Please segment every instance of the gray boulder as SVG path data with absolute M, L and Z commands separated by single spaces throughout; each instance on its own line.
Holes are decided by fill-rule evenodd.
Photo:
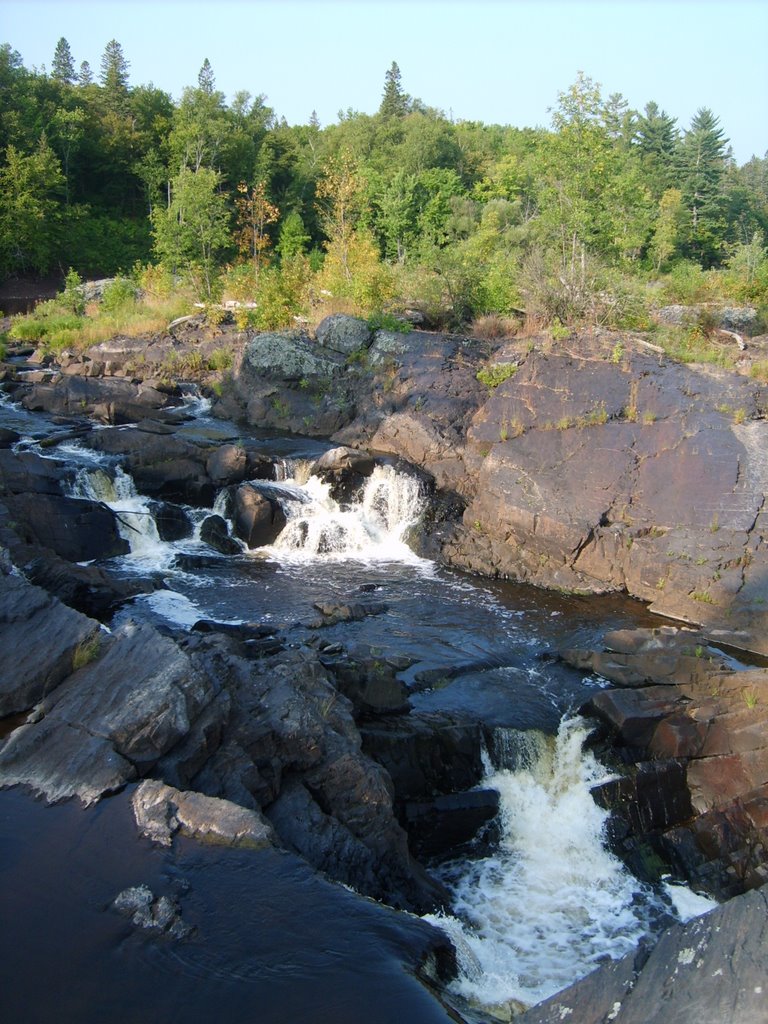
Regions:
M 325 318 L 318 326 L 316 330 L 316 336 L 319 343 L 325 348 L 347 355 L 370 346 L 372 339 L 372 332 L 366 321 L 355 317 L 343 314 L 334 314 Z
M 336 361 L 321 354 L 307 336 L 300 331 L 283 331 L 256 335 L 247 344 L 244 352 L 241 375 L 254 382 L 267 378 L 273 381 L 295 381 L 318 376 L 335 376 L 343 372 L 345 368 L 343 361 Z

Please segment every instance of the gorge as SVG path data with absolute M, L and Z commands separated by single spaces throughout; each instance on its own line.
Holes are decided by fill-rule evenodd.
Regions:
M 672 363 L 638 339 L 595 332 L 556 344 L 545 338 L 489 342 L 424 332 L 372 331 L 363 321 L 335 316 L 309 335 L 293 332 L 249 338 L 212 408 L 165 382 L 157 368 L 180 343 L 171 337 L 140 346 L 115 341 L 50 367 L 10 362 L 2 404 L 2 708 L 6 738 L 0 750 L 4 839 L 25 939 L 4 957 L 9 975 L 32 980 L 32 965 L 57 942 L 72 945 L 80 996 L 67 995 L 68 1014 L 94 1021 L 119 1004 L 123 1019 L 238 1013 L 255 998 L 265 1019 L 390 1020 L 499 1020 L 551 996 L 521 1020 L 655 1020 L 690 1001 L 689 981 L 669 981 L 694 947 L 702 960 L 744 955 L 730 988 L 709 972 L 701 990 L 717 1020 L 760 1020 L 758 955 L 764 948 L 765 835 L 768 551 L 764 537 L 766 387 L 742 375 Z M 678 923 L 672 877 L 722 901 L 729 932 Z M 68 986 L 63 975 L 45 991 L 16 990 L 27 1019 L 43 1019 Z M 656 1016 L 637 1017 L 638 995 L 651 986 L 661 1002 Z M 19 784 L 51 799 L 81 798 L 44 809 Z M 57 847 L 78 876 L 69 895 Z M 597 966 L 572 996 L 554 993 Z

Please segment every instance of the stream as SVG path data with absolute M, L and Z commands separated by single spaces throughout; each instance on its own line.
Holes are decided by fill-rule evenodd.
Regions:
M 252 482 L 282 505 L 288 524 L 272 547 L 222 557 L 199 540 L 200 525 L 210 510 L 187 509 L 196 529 L 191 539 L 161 542 L 148 503 L 115 459 L 73 442 L 39 450 L 38 441 L 58 428 L 1 398 L 0 424 L 27 436 L 19 445 L 76 466 L 70 494 L 106 502 L 118 513 L 131 553 L 105 564 L 119 575 L 161 574 L 168 588 L 137 599 L 119 612 L 113 625 L 129 617 L 189 627 L 199 619 L 273 624 L 297 642 L 310 637 L 314 603 L 373 599 L 387 603 L 388 613 L 325 628 L 322 639 L 410 660 L 401 676 L 412 688 L 411 703 L 416 710 L 472 710 L 493 730 L 483 785 L 500 792 L 500 840 L 491 853 L 429 866 L 453 894 L 452 912 L 428 918 L 449 934 L 457 950 L 459 973 L 445 997 L 467 1021 L 488 1019 L 492 1009 L 510 1003 L 532 1005 L 581 977 L 607 958 L 619 958 L 674 917 L 686 919 L 713 906 L 680 886 L 652 890 L 636 880 L 602 843 L 606 814 L 593 802 L 589 789 L 609 775 L 585 747 L 589 727 L 575 712 L 600 683 L 543 658 L 560 647 L 596 645 L 608 629 L 655 623 L 641 604 L 618 597 L 586 598 L 550 594 L 521 585 L 470 577 L 416 556 L 406 543 L 426 504 L 420 479 L 390 463 L 378 465 L 355 505 L 340 508 L 308 466 L 331 445 L 300 438 L 248 438 L 282 460 L 281 480 Z M 5 913 L 0 966 L 11 1021 L 180 1021 L 257 1019 L 261 1022 L 445 1021 L 458 1018 L 413 976 L 411 920 L 318 877 L 298 858 L 269 849 L 255 854 L 178 842 L 173 854 L 137 840 L 129 812 L 130 789 L 86 811 L 73 803 L 46 808 L 21 791 L 0 791 L 0 850 Z M 107 908 L 122 887 L 143 882 L 177 896 L 199 939 L 179 946 L 141 936 Z M 191 398 L 189 432 L 231 439 L 235 428 L 211 418 L 204 404 Z

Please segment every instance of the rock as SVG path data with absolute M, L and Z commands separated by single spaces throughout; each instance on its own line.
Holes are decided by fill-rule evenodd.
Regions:
M 242 550 L 237 541 L 230 537 L 227 523 L 221 516 L 213 515 L 207 517 L 202 524 L 199 539 L 222 554 L 229 555 L 241 554 Z
M 410 708 L 408 697 L 408 688 L 405 683 L 397 679 L 395 669 L 385 661 L 371 657 L 362 659 L 323 657 L 323 663 L 332 672 L 339 691 L 352 702 L 357 716 L 406 713 Z
M 206 468 L 208 474 L 217 486 L 222 486 L 226 484 L 239 483 L 246 478 L 246 471 L 247 461 L 245 448 L 239 445 L 225 444 L 217 448 L 208 458 Z
M 725 1021 L 751 1023 L 765 1020 L 764 961 L 768 949 L 767 898 L 765 889 L 734 898 L 724 905 L 683 925 L 676 925 L 666 930 L 652 950 L 631 954 L 616 963 L 606 964 L 579 982 L 516 1018 L 522 1024 L 560 1024 L 567 1019 L 582 1024 L 604 1024 L 607 1020 L 623 1024 L 719 1024 Z
M 338 447 L 325 452 L 312 466 L 310 472 L 330 485 L 330 493 L 334 500 L 341 504 L 351 503 L 364 485 L 366 480 L 373 472 L 375 465 L 373 458 L 366 452 L 358 451 L 348 447 Z
M 59 685 L 39 707 L 36 721 L 16 729 L 0 749 L 0 778 L 4 785 L 26 784 L 52 802 L 77 795 L 86 805 L 117 789 L 139 774 L 145 774 L 190 732 L 191 725 L 221 691 L 223 679 L 212 677 L 203 664 L 181 651 L 173 642 L 149 626 L 128 622 L 103 642 L 90 661 Z
M 123 890 L 114 900 L 112 906 L 116 911 L 130 918 L 135 926 L 148 931 L 157 931 L 165 934 L 174 939 L 183 939 L 191 935 L 193 930 L 182 921 L 178 901 L 168 896 L 156 897 L 145 884 Z
M 148 503 L 155 522 L 159 538 L 166 542 L 172 542 L 184 539 L 192 536 L 194 529 L 192 522 L 183 508 L 178 505 L 168 502 L 154 502 Z
M 50 384 L 36 384 L 22 399 L 22 405 L 31 411 L 44 411 L 55 415 L 80 416 L 87 414 L 102 422 L 111 424 L 132 423 L 144 418 L 151 412 L 158 414 L 172 404 L 171 397 L 148 384 L 136 385 L 126 380 L 89 377 L 74 375 L 59 378 Z
M 273 828 L 257 811 L 246 809 L 228 801 L 192 792 L 182 792 L 159 781 L 145 780 L 135 790 L 131 802 L 137 824 L 143 835 L 155 842 L 170 846 L 173 837 L 177 832 L 200 841 L 256 849 L 273 844 L 275 837 Z
M 315 333 L 318 341 L 324 348 L 347 355 L 370 346 L 372 339 L 372 331 L 365 320 L 343 314 L 334 314 L 325 318 L 318 326 Z
M 285 527 L 287 520 L 282 508 L 277 500 L 271 499 L 249 484 L 240 484 L 234 495 L 234 532 L 250 548 L 265 546 L 273 543 Z
M 405 823 L 414 851 L 419 857 L 432 858 L 457 855 L 457 848 L 473 840 L 481 829 L 497 816 L 499 808 L 499 793 L 495 790 L 473 790 L 469 792 L 441 795 L 428 802 L 409 802 L 404 805 Z
M 332 377 L 345 371 L 344 363 L 320 354 L 307 336 L 300 331 L 291 330 L 255 335 L 247 344 L 244 352 L 241 374 L 247 380 L 255 384 L 266 378 L 283 381 L 307 379 L 313 377 Z
M 0 717 L 27 711 L 55 689 L 73 670 L 81 652 L 86 652 L 90 639 L 98 635 L 99 624 L 68 607 L 39 587 L 33 586 L 20 576 L 0 573 Z

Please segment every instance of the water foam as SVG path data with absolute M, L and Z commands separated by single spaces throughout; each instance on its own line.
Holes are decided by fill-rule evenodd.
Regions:
M 420 481 L 389 466 L 377 466 L 366 482 L 359 501 L 347 506 L 340 506 L 330 494 L 330 485 L 311 475 L 304 483 L 300 482 L 304 466 L 298 464 L 299 478 L 286 479 L 282 500 L 288 523 L 270 550 L 276 558 L 313 559 L 319 558 L 405 561 L 420 565 L 423 561 L 414 554 L 406 543 L 408 531 L 417 524 L 425 509 L 426 499 Z M 301 488 L 291 495 L 290 488 Z
M 647 905 L 654 898 L 603 845 L 603 829 L 608 814 L 595 804 L 589 789 L 607 775 L 592 755 L 581 750 L 588 731 L 581 719 L 565 719 L 555 739 L 538 734 L 527 743 L 514 743 L 516 770 L 495 770 L 484 783 L 500 793 L 502 839 L 495 854 L 476 861 L 449 864 L 442 873 L 454 897 L 454 916 L 432 918 L 453 939 L 462 971 L 454 986 L 459 995 L 486 1006 L 516 1001 L 529 1005 L 548 997 L 592 970 L 603 959 L 620 957 L 632 950 L 649 927 Z

